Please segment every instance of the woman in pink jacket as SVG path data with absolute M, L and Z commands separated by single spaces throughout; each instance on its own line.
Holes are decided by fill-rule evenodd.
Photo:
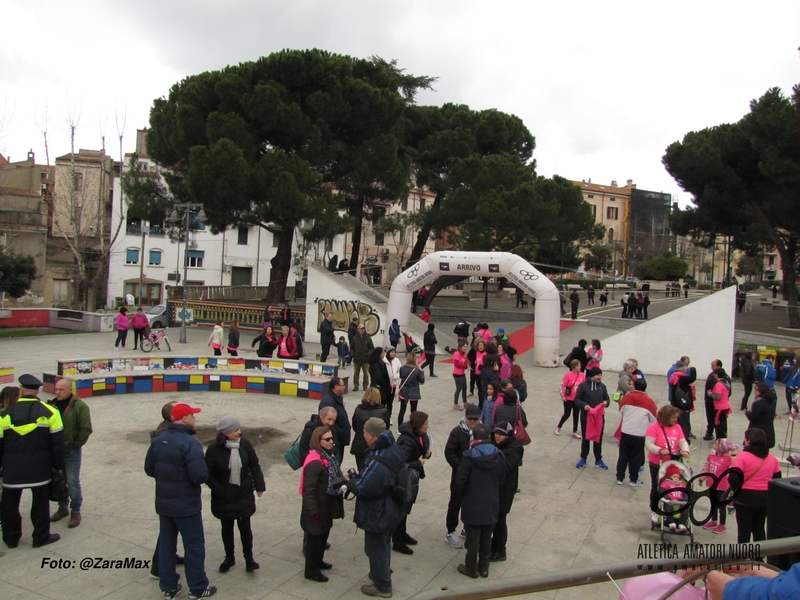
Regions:
M 574 402 L 577 391 L 579 385 L 585 381 L 585 373 L 581 371 L 581 360 L 574 359 L 570 363 L 571 370 L 566 373 L 562 379 L 560 389 L 560 393 L 564 408 L 564 413 L 555 430 L 555 435 L 560 435 L 561 428 L 568 418 L 571 412 L 573 417 L 573 438 L 580 439 L 581 435 L 578 432 L 579 411 L 574 408 Z
M 458 400 L 460 394 L 465 409 L 467 402 L 467 387 L 465 371 L 469 368 L 469 361 L 467 357 L 467 343 L 465 341 L 460 343 L 453 355 L 453 376 L 455 384 L 455 390 L 453 402 L 453 410 L 461 410 Z
M 134 350 L 138 349 L 139 342 L 144 339 L 146 330 L 149 324 L 149 322 L 141 307 L 139 307 L 132 319 L 132 326 L 134 330 Z
M 123 306 L 119 308 L 119 312 L 116 316 L 116 328 L 118 333 L 115 345 L 115 347 L 118 351 L 121 344 L 122 349 L 125 349 L 126 342 L 128 331 L 130 327 L 130 320 L 127 315 L 128 307 Z

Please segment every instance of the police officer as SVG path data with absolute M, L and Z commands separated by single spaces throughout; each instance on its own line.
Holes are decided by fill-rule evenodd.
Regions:
M 3 541 L 10 548 L 16 548 L 23 532 L 19 506 L 23 489 L 30 488 L 32 492 L 31 516 L 33 524 L 32 547 L 37 548 L 58 541 L 61 536 L 50 533 L 49 494 L 49 485 L 53 471 L 62 471 L 64 467 L 64 446 L 62 421 L 58 410 L 40 401 L 37 396 L 42 382 L 33 375 L 25 374 L 18 378 L 21 389 L 21 396 L 17 403 L 10 405 L 0 413 L 0 464 L 3 490 L 0 511 Z

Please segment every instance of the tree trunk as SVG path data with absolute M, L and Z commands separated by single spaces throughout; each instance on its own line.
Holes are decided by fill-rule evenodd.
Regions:
M 418 234 L 417 239 L 413 248 L 410 256 L 406 264 L 406 268 L 408 268 L 420 260 L 433 227 L 433 217 L 437 215 L 440 211 L 442 195 L 438 192 L 431 207 L 430 213 L 425 220 Z
M 424 307 L 428 307 L 439 292 L 446 287 L 457 284 L 469 278 L 468 276 L 444 276 L 434 281 L 427 290 L 423 304 Z
M 795 274 L 795 267 L 797 260 L 798 240 L 793 234 L 787 241 L 785 248 L 785 256 L 781 254 L 781 263 L 784 291 L 784 295 L 788 305 L 789 327 L 793 329 L 800 329 L 800 312 L 798 309 L 798 293 Z
M 352 235 L 352 249 L 349 263 L 353 276 L 358 277 L 359 269 L 359 259 L 362 233 L 362 229 L 364 210 L 364 204 L 363 200 L 360 196 L 351 204 L 350 215 L 354 220 L 354 227 Z
M 291 267 L 292 250 L 294 230 L 292 226 L 281 225 L 281 231 L 278 245 L 276 253 L 271 261 L 270 280 L 267 294 L 266 303 L 269 304 L 281 303 L 285 302 L 285 294 L 289 272 Z

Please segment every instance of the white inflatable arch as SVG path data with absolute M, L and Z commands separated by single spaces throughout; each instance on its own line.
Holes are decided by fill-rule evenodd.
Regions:
M 504 277 L 535 298 L 534 365 L 544 367 L 554 367 L 558 365 L 560 333 L 560 300 L 556 286 L 546 277 L 525 260 L 515 254 L 502 252 L 435 252 L 424 257 L 417 263 L 397 276 L 391 286 L 387 310 L 387 323 L 396 318 L 401 328 L 408 326 L 413 292 L 444 275 L 490 277 Z

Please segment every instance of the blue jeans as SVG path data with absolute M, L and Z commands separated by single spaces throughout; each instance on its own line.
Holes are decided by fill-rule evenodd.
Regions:
M 115 347 L 119 347 L 120 345 L 125 348 L 128 330 L 118 330 L 118 335 L 115 343 Z
M 370 576 L 376 588 L 380 591 L 386 593 L 392 593 L 390 560 L 391 554 L 392 532 L 380 533 L 376 533 L 365 531 L 365 537 L 364 550 L 369 559 L 370 569 Z
M 59 503 L 59 509 L 65 509 L 69 508 L 72 513 L 79 513 L 82 505 L 82 497 L 80 479 L 80 473 L 82 453 L 82 448 L 71 450 L 65 450 L 65 464 L 64 473 L 68 488 L 69 494 L 68 498 Z
M 188 587 L 191 592 L 200 592 L 208 588 L 208 579 L 205 572 L 204 564 L 205 556 L 204 534 L 201 512 L 194 515 L 183 517 L 174 517 L 160 516 L 160 528 L 158 545 L 159 559 L 160 589 L 165 592 L 177 590 L 178 580 L 176 568 L 177 536 L 180 531 L 183 542 L 185 553 L 185 574 Z

